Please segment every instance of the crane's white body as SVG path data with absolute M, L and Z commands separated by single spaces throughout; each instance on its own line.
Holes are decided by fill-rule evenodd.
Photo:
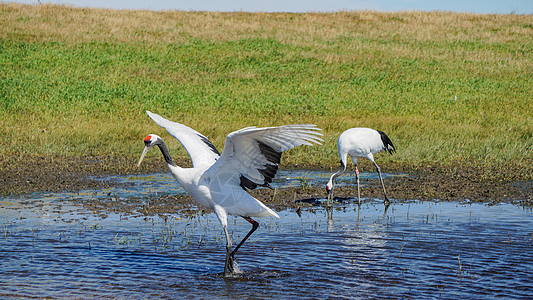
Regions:
M 272 180 L 276 173 L 282 152 L 300 145 L 310 145 L 321 142 L 319 130 L 315 125 L 304 124 L 262 128 L 250 127 L 230 133 L 226 138 L 223 152 L 220 154 L 212 143 L 203 135 L 185 125 L 170 121 L 156 114 L 147 111 L 148 115 L 160 126 L 164 128 L 182 144 L 192 159 L 193 168 L 181 168 L 174 163 L 163 140 L 159 136 L 152 134 L 148 135 L 145 140 L 146 145 L 139 161 L 139 166 L 149 149 L 155 145 L 160 147 L 168 167 L 173 176 L 193 198 L 195 202 L 203 206 L 213 209 L 223 227 L 227 240 L 227 251 L 225 273 L 227 268 L 233 271 L 233 255 L 259 224 L 249 217 L 280 217 L 273 211 L 248 193 L 246 189 L 253 189 L 258 186 L 267 186 Z M 235 215 L 245 217 L 254 227 L 237 247 L 231 254 L 231 243 L 227 228 L 227 215 Z
M 381 136 L 378 131 L 368 128 L 352 128 L 343 132 L 339 137 L 337 142 L 339 157 L 344 165 L 346 166 L 348 154 L 357 166 L 357 157 L 361 157 L 366 158 L 374 162 L 373 154 L 385 150 L 383 141 L 381 140 Z
M 255 217 L 274 217 L 279 218 L 277 213 L 252 196 L 241 187 L 239 177 L 235 173 L 222 171 L 223 172 L 213 172 L 207 168 L 183 168 L 176 166 L 167 165 L 173 176 L 193 198 L 195 202 L 205 207 L 212 208 L 223 226 L 227 226 L 227 216 L 231 215 Z
M 380 169 L 374 159 L 373 155 L 383 150 L 387 151 L 391 154 L 395 151 L 395 147 L 385 133 L 369 128 L 352 128 L 343 132 L 339 137 L 337 141 L 338 153 L 340 160 L 341 166 L 339 170 L 331 176 L 329 181 L 326 186 L 329 201 L 332 199 L 332 192 L 334 187 L 335 179 L 344 173 L 346 169 L 348 156 L 350 156 L 355 166 L 355 171 L 358 189 L 358 199 L 360 204 L 359 177 L 359 172 L 357 166 L 357 158 L 360 157 L 366 158 L 373 162 L 379 175 L 383 189 L 386 203 L 389 201 L 387 197 L 381 174 Z

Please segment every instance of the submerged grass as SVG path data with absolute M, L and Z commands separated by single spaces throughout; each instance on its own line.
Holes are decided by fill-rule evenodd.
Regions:
M 385 131 L 398 148 L 396 156 L 383 156 L 382 161 L 392 160 L 408 165 L 436 162 L 445 164 L 461 162 L 473 163 L 489 169 L 506 165 L 532 169 L 533 129 L 531 102 L 533 92 L 533 15 L 486 15 L 439 12 L 410 12 L 384 13 L 365 11 L 296 14 L 278 13 L 245 13 L 121 11 L 50 5 L 25 5 L 0 3 L 0 112 L 0 155 L 21 155 L 82 156 L 103 155 L 137 157 L 142 147 L 141 139 L 150 132 L 163 135 L 175 155 L 185 156 L 186 152 L 145 115 L 144 110 L 150 110 L 196 129 L 209 137 L 221 151 L 227 133 L 248 126 L 271 126 L 292 123 L 313 123 L 324 129 L 325 145 L 321 147 L 301 147 L 284 154 L 283 163 L 329 166 L 337 163 L 336 139 L 341 132 L 352 127 L 371 127 Z

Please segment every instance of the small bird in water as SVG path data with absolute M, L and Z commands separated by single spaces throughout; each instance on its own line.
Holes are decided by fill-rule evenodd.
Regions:
M 385 203 L 387 206 L 390 202 L 387 196 L 380 169 L 374 160 L 373 154 L 377 153 L 384 150 L 389 152 L 391 154 L 396 151 L 395 147 L 387 135 L 381 131 L 368 128 L 352 128 L 343 132 L 339 137 L 337 143 L 341 166 L 339 170 L 331 176 L 326 186 L 326 189 L 328 197 L 328 204 L 330 204 L 333 198 L 333 190 L 336 178 L 343 174 L 345 172 L 347 164 L 347 156 L 349 155 L 355 165 L 355 173 L 357 182 L 358 198 L 359 204 L 361 203 L 360 198 L 359 175 L 359 171 L 357 165 L 357 157 L 363 157 L 369 159 L 376 167 L 383 189 L 385 199 Z
M 261 128 L 249 127 L 230 133 L 226 138 L 223 153 L 219 153 L 214 145 L 202 134 L 186 126 L 166 119 L 147 110 L 148 115 L 160 126 L 164 128 L 181 143 L 188 153 L 192 161 L 193 168 L 181 168 L 174 163 L 166 145 L 160 137 L 154 134 L 148 134 L 144 140 L 145 146 L 137 166 L 140 165 L 146 153 L 154 146 L 158 146 L 162 153 L 167 166 L 174 177 L 193 198 L 197 204 L 213 209 L 223 228 L 226 238 L 226 257 L 224 271 L 224 275 L 235 272 L 234 257 L 237 251 L 248 238 L 258 228 L 259 223 L 250 217 L 279 217 L 276 213 L 251 195 L 247 191 L 260 186 L 268 187 L 277 172 L 282 152 L 297 146 L 304 145 L 321 144 L 321 134 L 315 125 L 303 124 Z M 227 228 L 228 224 L 227 219 L 228 215 L 240 216 L 252 224 L 252 228 L 237 246 L 232 251 L 232 244 Z

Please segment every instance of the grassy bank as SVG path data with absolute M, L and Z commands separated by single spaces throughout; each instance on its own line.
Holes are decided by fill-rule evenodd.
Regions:
M 328 166 L 337 164 L 336 138 L 344 130 L 353 127 L 370 127 L 386 131 L 397 147 L 398 153 L 391 157 L 383 155 L 379 160 L 414 166 L 426 162 L 447 164 L 470 163 L 489 169 L 510 165 L 531 171 L 533 143 L 532 101 L 533 97 L 533 15 L 484 15 L 437 12 L 401 12 L 397 13 L 355 12 L 294 14 L 124 11 L 73 8 L 65 6 L 1 4 L 0 13 L 0 155 L 91 156 L 95 155 L 137 157 L 140 153 L 144 136 L 151 132 L 165 137 L 173 153 L 186 155 L 171 138 L 144 114 L 148 109 L 205 133 L 221 151 L 226 133 L 247 126 L 270 126 L 291 123 L 313 123 L 324 129 L 325 143 L 322 147 L 303 147 L 289 151 L 282 161 L 287 164 L 301 163 Z M 530 178 L 532 172 L 526 171 L 524 176 Z

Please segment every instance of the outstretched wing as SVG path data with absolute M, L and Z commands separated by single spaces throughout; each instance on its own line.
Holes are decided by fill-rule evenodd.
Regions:
M 226 137 L 224 149 L 219 159 L 207 172 L 212 176 L 219 174 L 230 174 L 233 176 L 239 176 L 241 187 L 248 189 L 254 189 L 258 186 L 268 186 L 272 181 L 277 172 L 282 152 L 293 148 L 300 145 L 311 145 L 314 143 L 320 144 L 322 135 L 316 125 L 303 124 L 276 127 L 260 128 L 251 127 L 242 129 L 231 133 Z
M 147 111 L 146 111 L 149 117 L 155 121 L 160 126 L 164 128 L 184 146 L 192 161 L 193 167 L 198 167 L 202 165 L 211 165 L 216 162 L 220 155 L 215 146 L 203 135 L 193 129 L 182 124 L 171 121 L 164 118 L 157 114 Z

